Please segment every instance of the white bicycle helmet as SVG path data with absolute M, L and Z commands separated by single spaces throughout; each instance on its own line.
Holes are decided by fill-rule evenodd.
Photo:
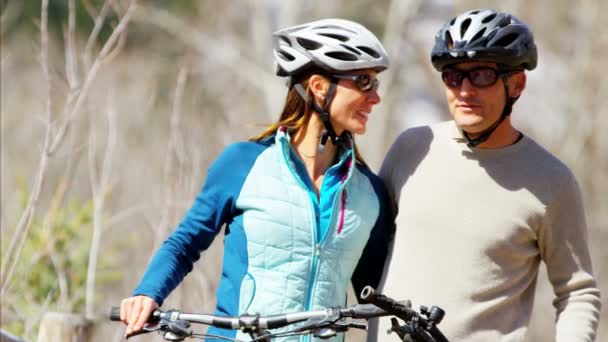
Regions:
M 389 68 L 389 58 L 384 48 L 376 36 L 362 25 L 351 21 L 340 19 L 324 19 L 313 22 L 279 30 L 273 34 L 274 42 L 273 54 L 276 74 L 280 76 L 292 76 L 310 67 L 315 66 L 327 71 L 337 73 L 355 70 L 372 68 L 379 72 Z

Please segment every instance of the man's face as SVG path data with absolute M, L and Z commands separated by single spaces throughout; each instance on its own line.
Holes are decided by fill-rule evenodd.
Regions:
M 473 134 L 482 132 L 495 123 L 500 117 L 506 102 L 506 96 L 502 78 L 498 77 L 497 81 L 492 85 L 484 87 L 477 87 L 473 85 L 469 79 L 465 77 L 460 85 L 451 87 L 446 85 L 446 94 L 450 112 L 456 123 L 460 128 L 469 133 Z M 525 85 L 525 76 L 523 72 L 519 72 L 508 77 L 509 88 L 510 96 L 514 97 L 520 95 Z M 496 63 L 484 62 L 469 62 L 465 63 L 461 63 L 451 66 L 451 69 L 467 71 L 474 70 L 483 70 L 483 68 L 490 68 L 498 71 Z

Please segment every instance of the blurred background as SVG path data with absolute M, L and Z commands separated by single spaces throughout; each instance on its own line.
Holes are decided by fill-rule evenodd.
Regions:
M 47 312 L 75 313 L 93 321 L 90 336 L 91 341 L 120 341 L 125 328 L 105 319 L 110 307 L 129 295 L 139 280 L 152 253 L 172 231 L 199 191 L 210 163 L 227 144 L 253 136 L 277 119 L 287 91 L 282 80 L 273 75 L 271 32 L 284 27 L 328 17 L 338 17 L 361 22 L 380 37 L 392 59 L 391 70 L 380 75 L 382 102 L 372 114 L 367 135 L 358 137 L 359 146 L 372 169 L 376 172 L 389 145 L 403 129 L 449 119 L 441 81 L 428 60 L 435 33 L 444 22 L 465 10 L 487 7 L 510 12 L 527 22 L 535 34 L 539 52 L 539 67 L 528 74 L 528 87 L 514 109 L 514 124 L 564 161 L 575 173 L 583 189 L 594 268 L 602 293 L 605 313 L 608 291 L 608 233 L 608 79 L 602 72 L 608 69 L 608 34 L 603 17 L 608 11 L 608 2 L 601 0 L 472 1 L 462 0 L 319 0 L 148 1 L 114 0 L 0 0 L 1 142 L 1 329 L 29 341 L 41 340 L 41 322 Z M 221 235 L 180 287 L 171 294 L 165 305 L 191 311 L 212 312 L 223 247 Z M 538 289 L 529 341 L 552 341 L 555 314 L 551 303 L 553 295 L 544 270 L 539 274 Z M 602 320 L 598 341 L 608 340 L 608 321 Z M 363 340 L 361 333 L 350 335 L 350 340 Z

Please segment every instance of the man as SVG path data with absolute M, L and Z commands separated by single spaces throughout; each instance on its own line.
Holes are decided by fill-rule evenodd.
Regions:
M 452 120 L 428 127 L 419 127 L 406 130 L 396 140 L 387 155 L 380 172 L 395 202 L 398 215 L 391 260 L 387 264 L 382 292 L 394 298 L 412 300 L 414 305 L 436 305 L 445 309 L 446 315 L 439 327 L 451 341 L 523 341 L 530 320 L 539 265 L 543 260 L 555 294 L 554 305 L 557 312 L 555 341 L 593 341 L 597 330 L 600 308 L 599 291 L 593 276 L 587 241 L 586 224 L 578 185 L 571 171 L 554 156 L 512 126 L 509 116 L 513 105 L 526 87 L 525 69 L 533 70 L 538 62 L 533 36 L 526 25 L 510 14 L 485 9 L 466 12 L 451 20 L 438 32 L 432 54 L 432 64 L 442 75 Z M 390 319 L 381 319 L 378 331 L 369 335 L 383 341 L 393 341 L 397 336 L 385 334 L 390 327 Z

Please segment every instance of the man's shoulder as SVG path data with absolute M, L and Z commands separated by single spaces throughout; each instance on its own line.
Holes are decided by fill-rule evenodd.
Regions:
M 572 176 L 572 172 L 568 166 L 558 157 L 533 139 L 527 136 L 524 137 L 525 149 L 522 151 L 525 151 L 526 157 L 536 168 L 543 168 L 537 171 L 543 171 L 555 173 L 570 177 Z
M 525 148 L 521 149 L 520 157 L 515 163 L 521 166 L 520 168 L 529 170 L 527 173 L 531 172 L 536 175 L 535 179 L 549 187 L 551 192 L 561 189 L 577 189 L 579 186 L 576 177 L 573 172 L 567 164 L 554 154 L 531 138 L 526 136 L 524 138 Z

